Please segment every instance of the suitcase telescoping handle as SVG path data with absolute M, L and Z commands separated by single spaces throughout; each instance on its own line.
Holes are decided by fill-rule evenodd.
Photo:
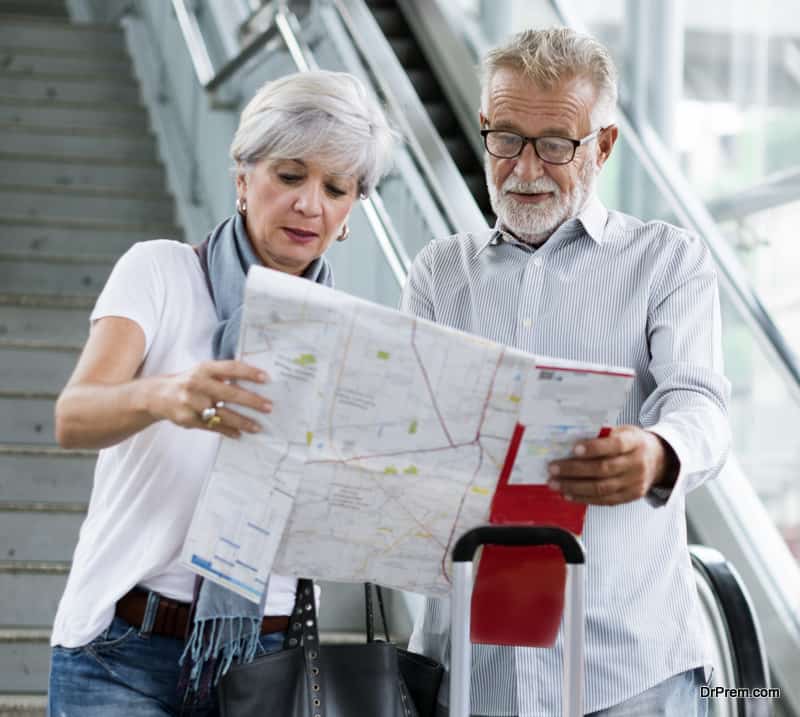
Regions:
M 470 717 L 470 690 L 471 656 L 470 626 L 473 561 L 476 550 L 482 545 L 513 546 L 536 546 L 553 545 L 560 549 L 567 564 L 567 586 L 564 613 L 564 656 L 563 717 L 583 716 L 584 594 L 584 575 L 585 555 L 583 547 L 578 538 L 568 531 L 557 527 L 513 525 L 488 525 L 469 530 L 460 537 L 453 550 L 453 580 L 451 622 L 451 653 L 449 701 L 450 717 Z

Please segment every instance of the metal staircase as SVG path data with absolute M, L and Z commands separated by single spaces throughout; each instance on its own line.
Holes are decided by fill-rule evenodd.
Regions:
M 104 26 L 70 24 L 64 0 L 0 0 L 0 716 L 44 714 L 49 659 L 49 632 L 89 496 L 95 455 L 90 451 L 65 451 L 56 446 L 53 434 L 53 401 L 73 368 L 88 331 L 88 314 L 117 257 L 136 241 L 159 237 L 182 238 L 182 231 L 175 225 L 173 201 L 166 189 L 165 178 L 121 30 Z

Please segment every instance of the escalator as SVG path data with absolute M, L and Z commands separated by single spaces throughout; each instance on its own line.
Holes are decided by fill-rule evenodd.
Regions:
M 366 3 L 415 89 L 428 115 L 443 141 L 453 161 L 490 226 L 496 221 L 491 208 L 481 157 L 476 154 L 447 99 L 447 95 L 431 66 L 396 0 L 367 0 Z M 474 121 L 476 134 L 478 130 L 476 106 Z

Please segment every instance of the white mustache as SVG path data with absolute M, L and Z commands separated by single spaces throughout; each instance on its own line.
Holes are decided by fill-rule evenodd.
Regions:
M 532 182 L 520 182 L 510 177 L 503 183 L 502 190 L 503 193 L 520 193 L 527 194 L 552 192 L 556 197 L 560 195 L 560 190 L 555 181 L 547 177 L 542 177 Z

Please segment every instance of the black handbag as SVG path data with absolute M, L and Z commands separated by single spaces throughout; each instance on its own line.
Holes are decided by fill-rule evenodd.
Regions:
M 219 690 L 221 717 L 434 717 L 436 697 L 443 673 L 442 666 L 429 658 L 402 650 L 389 642 L 381 591 L 376 587 L 387 642 L 377 641 L 374 637 L 371 585 L 365 585 L 365 603 L 367 619 L 367 642 L 363 644 L 336 644 L 320 646 L 319 641 L 313 585 L 312 580 L 300 579 L 298 584 L 296 600 L 282 651 L 261 656 L 247 664 L 233 665 L 221 680 Z

